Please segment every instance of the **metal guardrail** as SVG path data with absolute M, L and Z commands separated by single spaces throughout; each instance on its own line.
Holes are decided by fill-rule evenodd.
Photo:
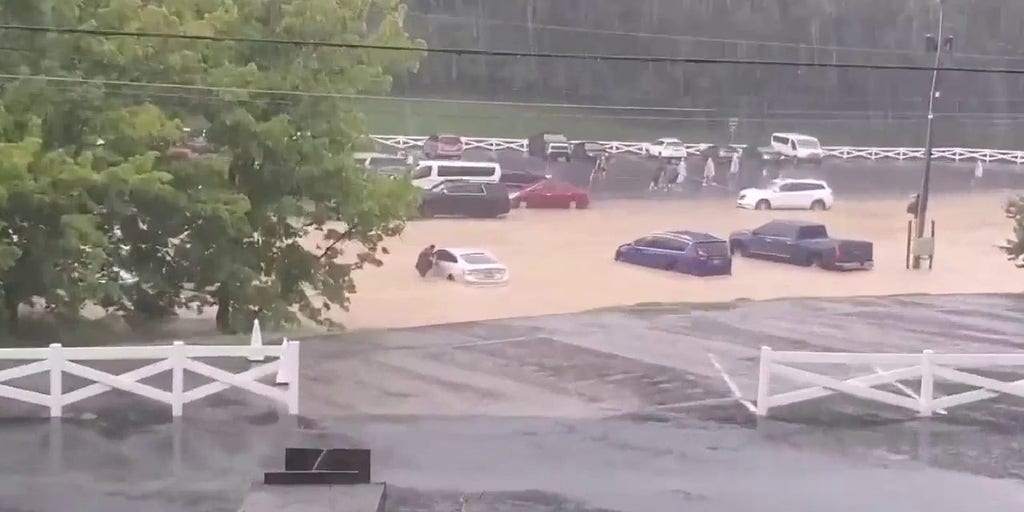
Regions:
M 858 159 L 875 160 L 889 159 L 902 161 L 924 159 L 925 150 L 921 148 L 895 147 L 872 147 L 826 146 L 822 148 L 826 157 L 844 160 Z M 1017 165 L 1024 164 L 1024 151 L 963 148 L 933 148 L 932 155 L 934 159 L 955 161 L 972 161 L 1012 163 Z M 491 151 L 512 150 L 526 153 L 528 144 L 527 139 L 495 138 L 469 138 L 463 138 L 466 149 L 483 149 Z M 382 135 L 370 135 L 371 139 L 378 143 L 394 148 L 403 150 L 421 147 L 427 138 L 422 136 Z M 601 143 L 611 154 L 628 154 L 643 155 L 645 142 L 613 141 L 587 141 Z M 696 155 L 710 144 L 685 144 L 688 154 Z M 732 145 L 742 149 L 745 145 Z
M 762 347 L 761 351 L 756 409 L 759 416 L 766 416 L 770 409 L 840 393 L 913 411 L 926 418 L 934 413 L 945 414 L 947 408 L 993 398 L 1001 394 L 1024 397 L 1024 380 L 1007 382 L 962 371 L 967 368 L 1024 366 L 1024 353 L 986 354 L 938 354 L 928 349 L 918 354 L 811 352 L 774 351 L 769 347 Z M 843 380 L 782 364 L 856 365 L 872 367 L 873 374 Z M 974 387 L 978 389 L 940 397 L 935 397 L 935 378 Z M 813 386 L 774 395 L 770 394 L 772 379 L 775 375 Z M 920 379 L 919 392 L 915 392 L 900 381 Z M 883 384 L 894 384 L 903 394 L 874 389 Z M 896 370 L 883 370 L 880 366 L 897 366 Z

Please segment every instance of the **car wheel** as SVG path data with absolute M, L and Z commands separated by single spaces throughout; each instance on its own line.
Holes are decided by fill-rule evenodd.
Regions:
M 421 205 L 419 209 L 419 210 L 421 217 L 425 218 L 429 218 L 433 217 L 433 213 L 430 207 L 425 205 Z
M 452 274 L 448 274 L 446 278 L 446 280 L 451 281 L 455 281 L 454 275 Z
M 755 209 L 760 210 L 770 210 L 771 208 L 771 204 L 768 200 L 762 199 L 757 202 L 755 206 Z
M 807 267 L 817 266 L 821 266 L 821 259 L 820 255 L 814 254 L 808 254 L 802 263 L 802 266 Z
M 816 200 L 811 203 L 810 208 L 811 210 L 816 211 L 824 211 L 826 208 L 825 202 L 821 200 Z
M 565 158 L 565 162 L 568 163 L 570 163 L 572 160 L 571 156 L 566 156 Z

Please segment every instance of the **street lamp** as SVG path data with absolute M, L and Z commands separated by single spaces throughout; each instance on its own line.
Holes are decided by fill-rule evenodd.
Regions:
M 927 50 L 935 54 L 933 72 L 928 103 L 925 154 L 925 165 L 921 188 L 917 203 L 916 228 L 916 239 L 924 239 L 928 202 L 929 198 L 933 143 L 934 102 L 940 93 L 937 89 L 942 52 L 953 52 L 953 36 L 943 37 L 944 5 L 944 0 L 938 0 L 939 13 L 938 32 L 938 37 L 928 34 L 926 38 Z M 913 269 L 921 269 L 922 256 L 915 252 L 913 260 Z

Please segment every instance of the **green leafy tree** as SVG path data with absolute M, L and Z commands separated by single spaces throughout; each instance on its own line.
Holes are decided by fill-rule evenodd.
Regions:
M 1018 268 L 1024 268 L 1024 196 L 1020 196 L 1007 202 L 1004 208 L 1004 212 L 1006 217 L 1013 220 L 1013 236 L 1007 240 L 1001 248 L 1007 255 L 1009 260 L 1013 262 Z
M 185 41 L 179 39 L 20 34 L 12 58 L 0 62 L 4 72 L 70 78 L 65 82 L 25 79 L 4 83 L 0 103 L 12 128 L 0 134 L 4 149 L 18 156 L 0 167 L 0 184 L 35 200 L 24 205 L 6 193 L 4 232 L 0 237 L 0 264 L 6 300 L 27 301 L 40 297 L 73 310 L 89 299 L 115 310 L 153 315 L 171 314 L 180 307 L 217 308 L 217 326 L 228 332 L 246 327 L 255 316 L 271 325 L 307 320 L 331 325 L 331 309 L 347 307 L 355 286 L 352 272 L 367 264 L 378 264 L 383 241 L 400 232 L 416 201 L 410 184 L 367 175 L 351 158 L 352 146 L 364 135 L 363 120 L 354 109 L 352 94 L 389 92 L 393 75 L 415 70 L 420 55 L 409 52 L 343 49 L 290 44 Z M 403 28 L 405 5 L 394 0 L 65 0 L 51 3 L 13 2 L 3 14 L 16 22 L 132 31 L 300 40 L 327 40 L 413 46 Z M 187 139 L 185 125 L 202 125 L 212 153 L 175 159 L 169 150 Z M 54 276 L 23 285 L 7 299 L 7 285 L 44 268 Z M 35 246 L 12 225 L 41 237 Z

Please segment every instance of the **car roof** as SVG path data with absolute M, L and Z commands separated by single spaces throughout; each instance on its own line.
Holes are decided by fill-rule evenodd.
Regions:
M 825 186 L 828 186 L 827 182 L 823 180 L 811 178 L 779 178 L 772 180 L 775 183 L 802 183 L 817 184 Z
M 444 250 L 448 251 L 457 256 L 472 254 L 484 254 L 489 256 L 495 259 L 498 259 L 491 252 L 483 249 L 475 248 L 446 247 L 445 247 L 435 249 L 438 250 Z
M 771 224 L 784 225 L 796 227 L 801 227 L 822 226 L 823 224 L 819 222 L 807 221 L 801 220 L 783 219 L 785 220 L 773 220 L 768 222 L 767 224 Z
M 665 138 L 661 138 L 657 139 L 657 141 L 668 142 L 682 142 L 679 138 L 669 137 Z
M 673 231 L 664 231 L 656 233 L 650 236 L 657 236 L 671 238 L 692 243 L 709 242 L 725 242 L 725 240 L 723 239 L 708 233 L 685 230 L 675 230 Z
M 500 167 L 500 163 L 493 161 L 477 161 L 455 160 L 421 160 L 419 163 L 420 166 L 431 165 L 435 165 L 433 164 L 455 167 L 470 167 L 479 166 Z
M 780 136 L 799 139 L 812 139 L 817 140 L 817 138 L 813 136 L 808 135 L 794 132 L 780 132 L 778 133 L 774 133 L 773 136 Z

